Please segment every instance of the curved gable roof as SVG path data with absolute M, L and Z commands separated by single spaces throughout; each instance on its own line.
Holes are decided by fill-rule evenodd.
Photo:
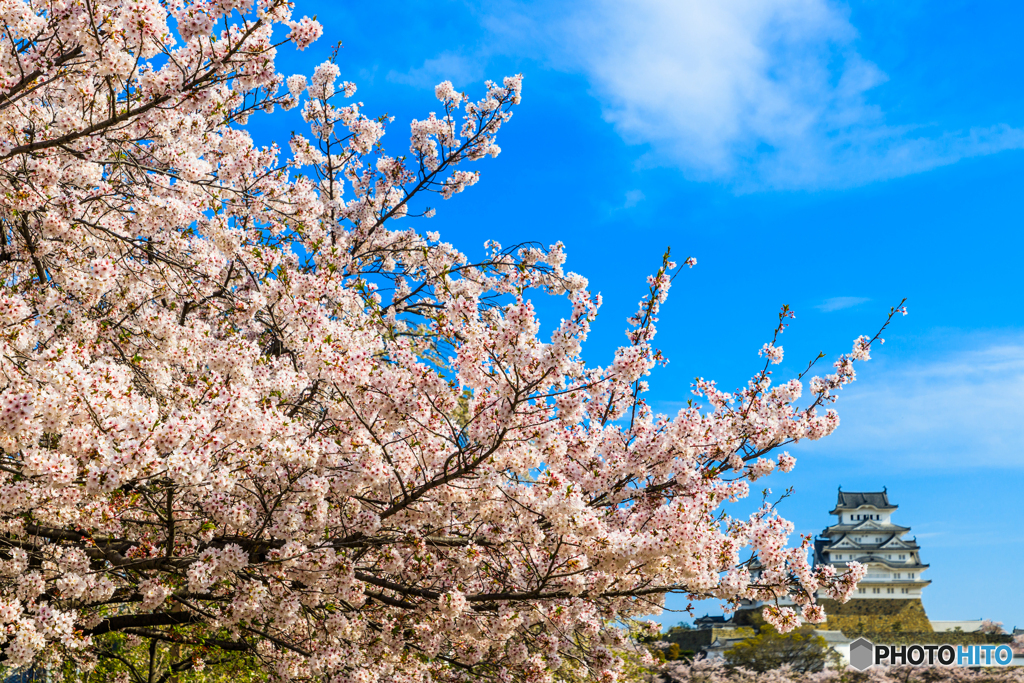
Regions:
M 876 527 L 862 527 L 866 522 L 859 522 L 852 524 L 837 524 L 825 528 L 822 533 L 826 536 L 832 534 L 869 533 L 904 533 L 910 531 L 910 527 L 904 527 L 892 524 L 883 524 L 875 522 Z
M 845 492 L 841 490 L 838 493 L 838 498 L 836 507 L 830 514 L 836 514 L 841 510 L 846 510 L 855 509 L 868 506 L 877 509 L 886 509 L 888 510 L 897 509 L 898 506 L 891 504 L 888 499 L 887 490 L 880 492 Z

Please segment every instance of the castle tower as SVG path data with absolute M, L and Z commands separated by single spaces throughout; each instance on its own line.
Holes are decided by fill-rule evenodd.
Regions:
M 852 598 L 883 599 L 898 599 L 921 598 L 921 590 L 931 582 L 922 578 L 922 574 L 929 566 L 921 563 L 916 539 L 903 538 L 911 529 L 893 524 L 890 517 L 898 506 L 890 504 L 886 490 L 879 492 L 843 492 L 840 487 L 836 507 L 829 513 L 838 517 L 836 523 L 826 528 L 815 542 L 814 563 L 832 564 L 840 574 L 852 560 L 867 566 L 867 573 Z

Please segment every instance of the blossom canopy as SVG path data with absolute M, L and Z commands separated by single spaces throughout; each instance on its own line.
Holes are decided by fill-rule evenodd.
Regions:
M 392 120 L 367 117 L 333 60 L 285 79 L 274 62 L 285 42 L 302 51 L 323 33 L 319 24 L 275 0 L 3 0 L 0 152 L 0 640 L 5 665 L 89 669 L 120 657 L 110 638 L 123 636 L 169 653 L 171 674 L 200 669 L 216 652 L 247 656 L 279 680 L 458 681 L 469 675 L 543 682 L 568 661 L 610 681 L 619 669 L 616 622 L 656 612 L 670 592 L 727 601 L 792 599 L 808 620 L 824 619 L 813 596 L 848 597 L 864 568 L 838 576 L 807 563 L 807 541 L 790 548 L 791 525 L 768 503 L 746 519 L 728 517 L 723 506 L 748 495 L 750 481 L 796 465 L 780 446 L 829 434 L 839 421 L 828 405 L 875 340 L 862 337 L 829 375 L 810 379 L 811 396 L 801 407 L 802 377 L 773 385 L 768 367 L 784 357 L 777 338 L 791 314 L 785 308 L 760 370 L 746 387 L 729 395 L 702 378 L 692 386 L 700 401 L 671 418 L 654 414 L 642 398 L 649 372 L 663 359 L 652 344 L 659 312 L 678 268 L 667 256 L 627 328 L 628 341 L 604 367 L 583 362 L 582 347 L 601 302 L 581 275 L 566 271 L 563 245 L 489 245 L 475 260 L 413 223 L 433 215 L 427 197 L 448 199 L 479 182 L 478 161 L 501 154 L 495 138 L 521 101 L 522 76 L 489 82 L 475 101 L 446 82 L 436 86 L 437 111 L 411 122 L 408 147 L 389 157 L 381 141 Z M 257 146 L 244 128 L 248 118 L 276 109 L 298 109 L 310 129 L 283 149 Z M 543 336 L 531 296 L 563 296 L 568 316 Z M 797 611 L 776 605 L 765 612 L 780 629 L 796 625 Z

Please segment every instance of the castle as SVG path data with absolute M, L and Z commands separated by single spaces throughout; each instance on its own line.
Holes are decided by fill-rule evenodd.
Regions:
M 921 643 L 986 644 L 1009 642 L 1012 636 L 983 632 L 983 620 L 961 621 L 931 621 L 926 614 L 921 598 L 923 589 L 932 582 L 922 576 L 930 565 L 922 563 L 917 538 L 906 538 L 910 528 L 892 523 L 892 515 L 899 507 L 890 503 L 886 488 L 879 492 L 844 492 L 840 487 L 836 504 L 830 514 L 836 516 L 835 523 L 825 528 L 814 542 L 813 563 L 833 565 L 838 575 L 848 570 L 849 563 L 855 561 L 867 566 L 867 573 L 848 602 L 841 604 L 819 592 L 817 599 L 827 613 L 827 621 L 815 630 L 844 661 L 848 661 L 850 642 L 863 635 L 876 643 Z M 664 639 L 679 646 L 682 651 L 699 652 L 708 657 L 721 657 L 730 646 L 751 636 L 761 624 L 760 609 L 765 603 L 747 601 L 733 616 L 705 616 L 695 620 L 693 629 L 671 628 Z M 756 577 L 761 569 L 755 564 L 751 573 Z M 793 606 L 792 600 L 782 598 L 781 604 Z
M 920 548 L 915 539 L 904 538 L 911 528 L 894 524 L 891 519 L 893 512 L 899 507 L 890 503 L 886 488 L 881 492 L 843 492 L 840 487 L 837 504 L 830 514 L 837 516 L 836 523 L 824 529 L 820 537 L 815 539 L 814 564 L 830 564 L 841 574 L 850 562 L 855 561 L 867 566 L 867 574 L 854 595 L 853 599 L 906 599 L 921 598 L 923 588 L 932 583 L 921 576 L 928 566 L 920 561 Z

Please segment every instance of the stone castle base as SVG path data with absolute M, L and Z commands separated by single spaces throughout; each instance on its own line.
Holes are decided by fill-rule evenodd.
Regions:
M 932 633 L 932 623 L 928 621 L 928 616 L 920 598 L 888 599 L 855 598 L 845 604 L 819 597 L 818 604 L 825 608 L 825 612 L 828 616 L 828 621 L 814 627 L 823 631 L 841 631 L 847 635 L 866 633 L 893 632 Z M 758 629 L 764 622 L 760 609 L 740 609 L 732 619 L 736 626 L 750 626 Z
M 920 598 L 902 599 L 870 599 L 856 598 L 844 604 L 828 599 L 819 599 L 818 603 L 823 606 L 828 617 L 826 624 L 819 627 L 830 630 L 840 630 L 847 634 L 858 632 L 906 632 L 929 633 L 933 630 Z
M 933 629 L 920 598 L 900 599 L 860 599 L 851 600 L 844 604 L 828 599 L 819 599 L 817 603 L 823 606 L 828 617 L 827 623 L 814 626 L 821 630 L 841 631 L 848 635 L 856 633 L 900 632 L 931 633 Z M 760 608 L 737 611 L 732 622 L 737 626 L 750 626 L 756 630 L 764 623 Z

